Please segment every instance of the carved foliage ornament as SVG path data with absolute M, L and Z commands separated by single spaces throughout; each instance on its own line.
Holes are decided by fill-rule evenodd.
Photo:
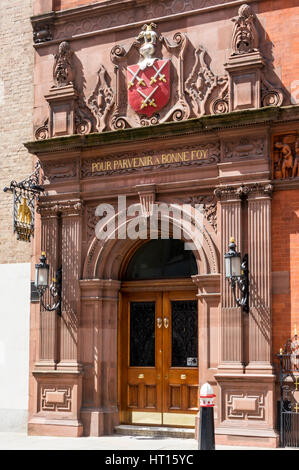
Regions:
M 259 43 L 258 34 L 255 25 L 255 17 L 250 6 L 244 3 L 239 9 L 238 16 L 232 19 L 234 26 L 232 38 L 232 54 L 242 54 L 256 52 L 258 49 Z
M 201 46 L 194 51 L 195 61 L 193 68 L 185 84 L 185 92 L 190 96 L 193 112 L 197 117 L 207 114 L 222 114 L 228 112 L 229 108 L 228 99 L 228 76 L 215 76 L 208 66 L 206 61 L 207 51 Z M 210 102 L 210 107 L 206 106 L 208 102 Z

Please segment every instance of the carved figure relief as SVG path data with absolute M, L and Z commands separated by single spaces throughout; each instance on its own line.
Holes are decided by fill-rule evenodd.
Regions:
M 54 87 L 59 87 L 66 86 L 72 83 L 73 77 L 73 73 L 71 61 L 72 55 L 73 53 L 70 48 L 70 45 L 66 40 L 59 45 L 58 53 L 55 56 L 55 61 L 53 71 L 53 75 Z
M 283 179 L 294 178 L 299 176 L 299 134 L 290 134 L 289 135 L 279 136 L 275 137 L 274 140 L 272 153 L 273 167 L 273 178 L 278 179 Z

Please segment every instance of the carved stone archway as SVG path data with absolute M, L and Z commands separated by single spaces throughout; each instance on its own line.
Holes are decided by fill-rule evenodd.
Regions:
M 118 333 L 119 293 L 121 286 L 121 271 L 124 258 L 140 244 L 140 240 L 116 239 L 116 229 L 104 240 L 99 240 L 95 237 L 91 242 L 85 259 L 83 271 L 83 278 L 80 282 L 81 294 L 81 343 L 82 349 L 79 355 L 84 368 L 83 385 L 83 395 L 81 416 L 86 434 L 91 435 L 111 434 L 119 419 L 119 414 L 117 406 L 118 388 L 118 370 L 117 366 L 118 354 Z M 183 226 L 185 238 L 193 244 L 193 251 L 198 267 L 198 274 L 192 277 L 198 288 L 199 336 L 200 374 L 201 384 L 208 379 L 208 362 L 209 354 L 208 335 L 208 317 L 210 308 L 219 308 L 220 292 L 219 253 L 216 242 L 215 234 L 205 221 L 200 231 L 201 239 L 197 239 L 192 231 L 196 222 L 193 217 L 191 224 Z M 173 214 L 166 217 L 171 228 L 177 227 L 180 222 Z M 87 346 L 89 357 L 85 363 Z M 88 401 L 93 402 L 93 407 L 88 406 Z M 129 221 L 122 223 L 126 226 Z M 115 220 L 119 217 L 116 213 Z

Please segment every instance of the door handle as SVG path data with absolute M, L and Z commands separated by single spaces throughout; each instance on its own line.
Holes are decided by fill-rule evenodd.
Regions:
M 165 317 L 164 320 L 164 327 L 167 329 L 169 326 L 169 319 Z
M 157 327 L 160 329 L 162 326 L 162 318 L 158 317 L 160 318 L 157 318 Z
M 138 377 L 138 379 L 144 379 L 144 374 L 139 374 Z

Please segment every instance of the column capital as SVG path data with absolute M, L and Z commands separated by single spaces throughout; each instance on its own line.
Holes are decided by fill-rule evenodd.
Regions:
M 269 199 L 271 198 L 273 190 L 273 185 L 272 185 L 268 182 L 264 183 L 256 183 L 249 187 L 248 195 L 248 199 L 266 198 Z
M 227 202 L 238 201 L 242 199 L 248 198 L 249 199 L 261 197 L 265 197 L 267 198 L 271 197 L 273 191 L 273 187 L 268 180 L 265 182 L 253 183 L 243 184 L 239 186 L 232 186 L 220 187 L 216 188 L 214 192 L 215 196 L 223 202 Z
M 41 216 L 43 218 L 48 218 L 62 216 L 78 216 L 82 214 L 84 208 L 84 204 L 82 200 L 78 199 L 69 199 L 71 200 L 55 201 L 39 201 L 37 211 Z

